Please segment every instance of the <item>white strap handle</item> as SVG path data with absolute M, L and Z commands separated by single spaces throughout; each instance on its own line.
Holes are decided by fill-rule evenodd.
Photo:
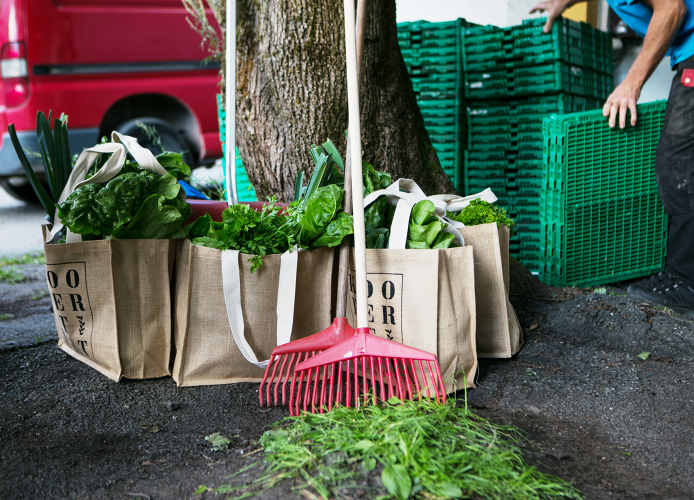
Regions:
M 435 205 L 434 215 L 442 221 L 449 225 L 443 231 L 454 235 L 460 246 L 465 246 L 465 241 L 461 234 L 446 218 L 448 203 L 440 197 L 428 197 L 412 179 L 400 179 L 385 189 L 373 192 L 364 199 L 364 205 L 368 206 L 374 202 L 381 196 L 386 196 L 389 205 L 394 205 L 396 208 L 390 230 L 389 249 L 405 249 L 406 245 L 412 208 L 418 201 L 429 200 Z
M 240 270 L 239 258 L 241 253 L 236 250 L 223 250 L 222 255 L 222 276 L 225 304 L 233 338 L 239 350 L 246 360 L 258 367 L 265 368 L 270 360 L 259 361 L 246 339 L 244 331 L 245 328 L 241 303 Z M 277 326 L 276 341 L 278 346 L 289 343 L 293 325 L 299 250 L 295 248 L 283 254 L 281 258 L 277 305 Z
M 68 181 L 57 203 L 63 203 L 73 191 L 84 185 L 105 183 L 120 173 L 129 152 L 142 169 L 147 170 L 159 175 L 167 175 L 168 173 L 149 150 L 140 146 L 135 138 L 123 135 L 114 131 L 112 135 L 112 142 L 99 145 L 83 150 L 70 174 Z M 85 178 L 90 168 L 101 154 L 113 153 L 107 162 L 101 167 L 97 173 L 88 179 Z M 58 211 L 56 207 L 53 227 L 51 231 L 51 239 L 64 227 L 58 215 Z M 81 235 L 68 233 L 66 241 L 69 243 L 81 241 Z

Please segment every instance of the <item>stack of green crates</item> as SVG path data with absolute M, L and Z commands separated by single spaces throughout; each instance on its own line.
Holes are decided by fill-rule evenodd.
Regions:
M 239 153 L 238 148 L 235 148 L 235 172 L 238 201 L 245 202 L 257 201 L 256 193 L 248 178 L 248 176 Z M 217 96 L 220 137 L 223 152 L 222 161 L 222 168 L 225 173 L 224 188 L 226 190 L 226 135 L 226 113 L 222 105 L 220 95 Z
M 540 196 L 542 189 L 542 168 L 543 148 L 542 119 L 550 115 L 599 109 L 614 88 L 611 37 L 587 24 L 561 19 L 555 23 L 551 33 L 545 34 L 543 30 L 546 19 L 531 19 L 518 26 L 503 28 L 491 26 L 472 27 L 463 30 L 463 60 L 468 129 L 463 171 L 464 192 L 470 196 L 490 186 L 499 199 L 499 203 L 516 222 L 515 233 L 510 242 L 510 253 L 536 274 L 541 271 L 541 247 L 543 243 L 540 219 Z
M 463 82 L 462 39 L 462 30 L 468 27 L 475 26 L 461 18 L 455 21 L 434 23 L 423 21 L 398 23 L 398 40 L 428 133 L 443 168 L 458 192 L 462 192 L 462 158 L 467 132 Z
M 667 235 L 667 219 L 657 189 L 655 171 L 655 154 L 664 118 L 666 100 L 637 106 L 637 126 L 611 129 L 600 110 L 546 118 L 543 124 L 544 141 L 542 183 L 541 228 L 543 240 L 540 277 L 545 283 L 555 286 L 581 286 L 596 285 L 649 275 L 661 271 L 665 263 Z

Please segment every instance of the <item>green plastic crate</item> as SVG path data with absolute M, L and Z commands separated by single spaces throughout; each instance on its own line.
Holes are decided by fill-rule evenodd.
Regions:
M 609 73 L 613 73 L 612 46 L 611 35 L 595 29 L 585 23 L 579 23 L 562 18 L 556 21 L 551 33 L 545 34 L 543 30 L 545 19 L 527 19 L 521 25 L 504 28 L 489 26 L 467 28 L 463 30 L 464 65 L 465 71 L 484 71 L 492 69 L 532 65 L 554 60 L 560 60 L 575 65 Z
M 610 128 L 607 120 L 600 111 L 573 114 L 546 118 L 543 124 L 543 179 L 548 212 L 547 217 L 552 218 L 574 204 L 595 202 L 606 199 L 629 196 L 652 190 L 656 188 L 655 167 L 655 154 L 664 120 L 666 101 L 637 105 L 638 124 L 633 128 L 630 124 L 624 129 Z
M 235 173 L 238 201 L 246 202 L 257 201 L 257 196 L 255 190 L 249 181 L 247 173 L 237 148 L 235 148 Z M 223 156 L 222 157 L 222 168 L 225 173 L 224 184 L 224 189 L 226 190 L 226 135 L 226 114 L 221 102 L 221 97 L 217 95 L 218 116 L 220 132 L 220 139 L 222 143 Z
M 611 129 L 600 111 L 549 117 L 544 122 L 543 189 L 541 195 L 541 220 L 544 235 L 541 279 L 546 283 L 558 286 L 599 284 L 648 275 L 661 270 L 664 265 L 667 236 L 667 219 L 657 191 L 655 172 L 655 153 L 663 123 L 666 101 L 637 105 L 638 119 L 636 127 L 628 126 L 624 129 Z
M 614 87 L 614 80 L 611 74 L 602 73 L 592 69 L 575 66 L 559 61 L 528 67 L 518 67 L 477 73 L 465 72 L 465 95 L 467 99 L 481 99 L 558 92 L 568 92 L 573 94 L 604 99 L 611 93 Z
M 543 223 L 542 271 L 539 279 L 554 286 L 588 286 L 608 283 L 645 276 L 661 271 L 665 266 L 667 235 L 667 218 L 657 191 L 638 195 L 576 206 L 567 212 L 563 222 Z
M 514 123 L 525 120 L 533 120 L 539 115 L 561 114 L 593 110 L 598 108 L 602 109 L 603 101 L 596 98 L 560 93 L 558 94 L 523 97 L 510 100 L 475 100 L 467 101 L 468 111 L 468 122 L 472 125 L 484 125 Z

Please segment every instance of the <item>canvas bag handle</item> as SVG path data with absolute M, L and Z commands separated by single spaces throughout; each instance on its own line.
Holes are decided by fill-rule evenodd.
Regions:
M 222 279 L 225 303 L 229 322 L 234 340 L 241 353 L 247 361 L 260 368 L 265 368 L 270 359 L 260 362 L 245 338 L 244 328 L 245 328 L 241 303 L 240 268 L 239 259 L 241 253 L 237 250 L 223 250 L 222 255 Z M 277 346 L 290 342 L 293 325 L 299 250 L 295 248 L 281 255 L 277 305 L 277 327 L 276 338 Z
M 124 164 L 128 151 L 140 166 L 140 167 L 159 175 L 167 175 L 168 173 L 149 150 L 139 145 L 136 139 L 130 136 L 126 136 L 114 131 L 112 135 L 112 142 L 99 145 L 83 150 L 70 174 L 68 181 L 57 203 L 63 203 L 73 191 L 84 185 L 106 183 L 120 172 Z M 89 169 L 100 156 L 109 153 L 113 153 L 109 159 L 95 175 L 86 180 Z M 58 216 L 58 211 L 56 207 L 53 227 L 51 231 L 51 239 L 64 227 Z M 81 241 L 81 235 L 74 234 L 68 232 L 66 240 L 68 243 Z
M 498 200 L 489 187 L 483 192 L 463 198 L 457 195 L 436 195 L 428 197 L 412 179 L 400 179 L 386 188 L 369 194 L 364 200 L 365 208 L 382 196 L 386 196 L 388 204 L 397 206 L 392 223 L 388 249 L 405 249 L 408 235 L 410 218 L 412 209 L 416 203 L 425 199 L 431 201 L 435 207 L 434 215 L 447 224 L 443 232 L 452 233 L 460 246 L 465 246 L 465 240 L 457 228 L 465 226 L 461 223 L 450 220 L 446 215 L 447 211 L 458 212 L 467 206 L 473 199 L 480 198 L 491 203 Z

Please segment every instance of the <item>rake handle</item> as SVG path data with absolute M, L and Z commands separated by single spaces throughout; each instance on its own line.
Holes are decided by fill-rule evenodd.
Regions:
M 347 73 L 348 103 L 350 140 L 348 146 L 352 160 L 352 189 L 355 255 L 357 310 L 357 328 L 368 328 L 367 303 L 367 292 L 365 227 L 364 214 L 361 147 L 359 96 L 356 53 L 355 26 L 355 12 L 353 0 L 344 0 L 345 16 L 345 30 Z
M 348 287 L 347 280 L 349 264 L 350 242 L 350 238 L 344 238 L 340 246 L 339 254 L 338 283 L 336 307 L 336 317 L 341 318 L 346 317 L 346 308 L 348 297 Z M 361 75 L 361 65 L 363 49 L 363 37 L 366 0 L 358 0 L 357 9 L 356 30 L 356 51 L 358 83 Z M 345 193 L 343 203 L 343 211 L 352 215 L 352 185 L 351 187 L 352 170 L 351 166 L 352 160 L 349 147 L 350 139 L 350 134 L 348 130 L 347 141 L 348 145 L 344 175 L 344 185 Z

